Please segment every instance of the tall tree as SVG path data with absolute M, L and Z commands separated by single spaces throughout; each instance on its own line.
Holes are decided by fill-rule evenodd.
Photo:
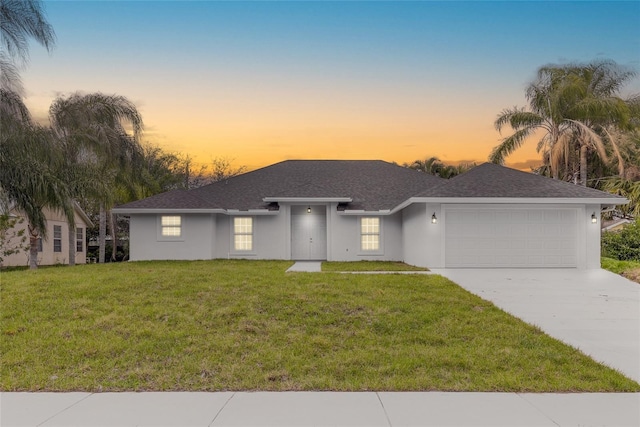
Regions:
M 72 226 L 73 224 L 73 208 L 69 203 L 68 187 L 58 174 L 64 158 L 54 142 L 53 135 L 50 130 L 33 123 L 26 107 L 15 93 L 2 90 L 0 98 L 0 107 L 2 132 L 0 132 L 0 195 L 6 211 L 10 205 L 23 213 L 28 222 L 30 250 L 30 268 L 37 268 L 37 242 L 40 237 L 47 238 L 46 220 L 42 209 L 47 208 L 63 212 Z
M 19 71 L 26 66 L 29 56 L 29 40 L 33 39 L 48 50 L 52 49 L 55 43 L 55 33 L 52 27 L 46 20 L 42 3 L 38 0 L 0 0 L 0 89 L 22 94 L 23 90 Z
M 516 107 L 503 110 L 495 121 L 495 127 L 500 132 L 507 123 L 514 130 L 513 134 L 503 139 L 501 143 L 493 149 L 489 160 L 495 163 L 503 163 L 506 157 L 519 148 L 527 139 L 541 130 L 543 134 L 536 149 L 543 154 L 543 159 L 548 165 L 554 178 L 559 178 L 562 167 L 566 167 L 575 153 L 579 152 L 580 172 L 580 184 L 587 185 L 587 161 L 589 152 L 596 153 L 603 161 L 608 162 L 608 149 L 614 153 L 621 173 L 624 165 L 613 130 L 618 129 L 627 130 L 634 125 L 633 118 L 637 113 L 638 96 L 622 99 L 618 94 L 623 85 L 635 76 L 634 72 L 622 69 L 613 61 L 599 61 L 584 65 L 547 66 L 539 68 L 537 79 L 527 87 L 526 95 L 530 109 Z
M 0 0 L 0 121 L 0 201 L 7 205 L 11 204 L 25 215 L 29 223 L 30 245 L 30 268 L 37 268 L 37 240 L 39 236 L 46 237 L 46 224 L 43 212 L 44 207 L 62 210 L 67 216 L 72 215 L 72 210 L 66 202 L 66 188 L 53 171 L 59 158 L 54 148 L 47 143 L 51 141 L 51 134 L 45 129 L 34 124 L 26 107 L 21 100 L 23 88 L 19 73 L 27 65 L 29 56 L 29 40 L 33 39 L 50 51 L 55 44 L 55 32 L 45 18 L 42 2 L 38 0 Z
M 402 165 L 406 167 L 443 178 L 448 179 L 463 173 L 476 166 L 475 163 L 471 164 L 467 163 L 462 163 L 456 166 L 443 163 L 438 157 L 431 157 L 424 160 L 416 160 L 410 164 L 406 163 Z
M 106 225 L 110 215 L 110 210 L 115 202 L 119 191 L 125 188 L 133 188 L 132 182 L 136 174 L 133 170 L 140 165 L 143 157 L 139 139 L 143 125 L 142 119 L 134 104 L 124 97 L 115 95 L 106 95 L 99 93 L 85 94 L 77 93 L 67 97 L 56 98 L 50 109 L 50 120 L 52 129 L 67 154 L 67 160 L 79 165 L 87 165 L 98 173 L 90 180 L 77 180 L 88 185 L 75 187 L 73 197 L 81 197 L 90 194 L 100 200 L 99 250 L 99 262 L 105 262 Z M 74 238 L 70 232 L 69 239 Z

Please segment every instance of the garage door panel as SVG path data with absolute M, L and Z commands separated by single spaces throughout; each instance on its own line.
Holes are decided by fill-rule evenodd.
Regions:
M 577 209 L 527 208 L 447 208 L 446 212 L 445 231 L 445 263 L 447 267 L 577 267 Z
M 533 222 L 542 222 L 545 218 L 545 212 L 541 211 L 529 211 L 528 214 L 528 221 Z

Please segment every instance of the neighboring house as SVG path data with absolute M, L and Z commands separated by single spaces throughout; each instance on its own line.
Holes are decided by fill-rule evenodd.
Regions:
M 120 206 L 112 211 L 130 216 L 130 260 L 234 258 L 349 261 L 364 260 L 392 260 L 432 268 L 491 267 L 564 267 L 584 269 L 600 267 L 600 211 L 628 201 L 622 197 L 492 164 L 483 164 L 449 181 L 382 161 L 315 161 L 293 160 L 286 161 L 193 190 L 176 190 Z
M 38 265 L 69 264 L 69 238 L 68 234 L 69 226 L 65 216 L 61 213 L 44 207 L 44 212 L 47 223 L 47 239 L 38 238 Z M 75 206 L 75 214 L 76 238 L 74 242 L 76 248 L 75 253 L 75 261 L 78 265 L 86 263 L 86 233 L 87 227 L 92 227 L 93 225 L 91 221 L 77 203 Z M 10 255 L 3 260 L 2 266 L 25 266 L 29 265 L 29 244 L 28 223 L 25 219 L 21 224 L 16 224 L 16 230 L 21 229 L 25 230 L 24 234 L 27 238 L 26 246 L 28 247 L 26 251 Z M 10 215 L 14 217 L 21 217 L 20 213 L 15 210 L 11 210 Z
M 609 220 L 602 220 L 602 231 L 617 231 L 621 230 L 629 224 L 634 222 L 630 220 L 625 218 L 617 218 L 615 217 Z

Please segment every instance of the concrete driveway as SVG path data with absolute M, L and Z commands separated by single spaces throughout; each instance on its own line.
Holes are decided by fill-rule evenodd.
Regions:
M 579 349 L 596 360 L 621 372 L 640 383 L 640 285 L 606 270 L 542 269 L 435 269 L 433 273 L 440 274 L 455 282 L 467 290 L 489 301 L 509 313 L 539 327 L 548 334 Z

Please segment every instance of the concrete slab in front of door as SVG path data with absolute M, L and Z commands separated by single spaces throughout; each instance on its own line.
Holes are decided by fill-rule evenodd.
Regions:
M 322 261 L 297 261 L 285 272 L 321 272 L 321 267 Z

